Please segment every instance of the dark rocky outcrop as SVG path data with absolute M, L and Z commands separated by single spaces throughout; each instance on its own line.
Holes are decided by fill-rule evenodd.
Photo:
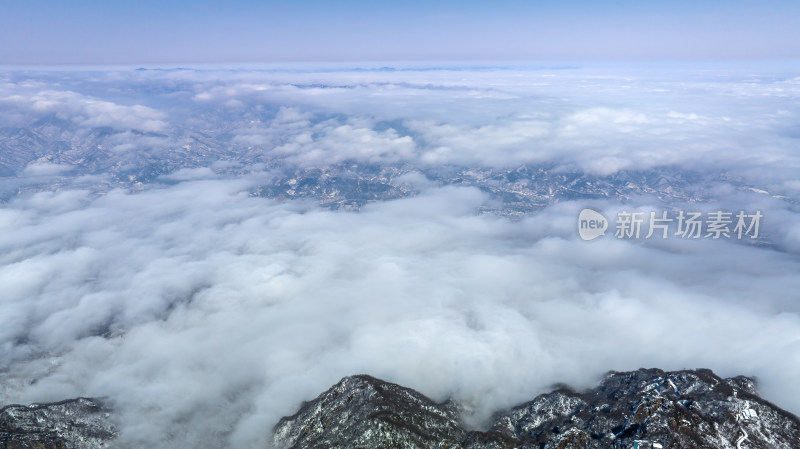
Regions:
M 25 405 L 9 405 L 0 409 L 0 449 L 83 449 L 111 447 L 117 432 L 111 418 L 110 411 L 101 399 L 77 398 L 54 403 Z

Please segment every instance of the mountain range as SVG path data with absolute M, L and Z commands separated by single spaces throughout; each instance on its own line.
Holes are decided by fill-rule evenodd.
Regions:
M 294 415 L 282 418 L 272 430 L 274 447 L 280 449 L 329 449 L 333 448 L 374 449 L 598 449 L 603 448 L 670 449 L 800 449 L 800 419 L 758 396 L 755 379 L 742 376 L 723 378 L 706 369 L 665 372 L 659 369 L 640 369 L 634 372 L 609 372 L 595 388 L 580 392 L 564 385 L 556 386 L 552 391 L 495 414 L 493 421 L 486 430 L 469 429 L 462 421 L 464 407 L 453 401 L 438 403 L 414 390 L 367 375 L 347 376 L 314 399 L 304 403 Z M 22 449 L 80 449 L 117 447 L 118 427 L 111 402 L 105 399 L 79 398 L 49 404 L 9 405 L 0 409 L 0 447 Z

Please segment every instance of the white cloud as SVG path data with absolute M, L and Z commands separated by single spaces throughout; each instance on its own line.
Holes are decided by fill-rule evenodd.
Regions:
M 311 115 L 292 108 L 282 108 L 267 128 L 249 127 L 238 130 L 233 142 L 250 147 L 257 147 L 268 156 L 281 159 L 290 164 L 301 166 L 318 166 L 337 163 L 348 160 L 370 163 L 390 163 L 415 159 L 416 145 L 411 137 L 399 135 L 393 128 L 381 131 L 374 130 L 372 121 L 355 118 L 343 121 L 332 119 L 314 123 L 310 121 Z
M 64 164 L 57 164 L 40 161 L 35 162 L 27 165 L 23 172 L 24 175 L 36 177 L 41 176 L 52 176 L 67 173 L 73 170 L 76 167 Z
M 201 167 L 199 168 L 186 168 L 178 170 L 167 175 L 160 176 L 160 179 L 171 181 L 187 181 L 207 179 L 216 177 L 216 175 L 212 169 L 205 167 Z
M 98 127 L 109 127 L 119 130 L 135 130 L 143 132 L 155 132 L 163 130 L 167 125 L 165 121 L 166 115 L 162 112 L 149 107 L 136 104 L 129 106 L 122 105 L 69 91 L 44 90 L 29 96 L 16 95 L 5 98 L 4 101 L 28 107 L 34 112 L 40 114 L 55 114 L 61 119 L 73 121 L 79 126 L 91 128 Z

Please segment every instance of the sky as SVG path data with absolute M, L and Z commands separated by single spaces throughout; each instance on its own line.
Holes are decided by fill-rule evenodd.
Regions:
M 800 4 L 793 1 L 617 1 L 436 1 L 354 1 L 328 2 L 307 0 L 295 1 L 128 1 L 79 0 L 75 1 L 7 1 L 0 3 L 0 65 L 87 64 L 256 63 L 315 61 L 402 61 L 586 59 L 681 59 L 800 58 L 800 30 L 796 25 Z

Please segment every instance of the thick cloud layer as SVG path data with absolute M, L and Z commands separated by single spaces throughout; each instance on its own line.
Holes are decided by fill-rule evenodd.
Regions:
M 564 203 L 518 222 L 473 213 L 486 197 L 471 188 L 434 188 L 414 198 L 372 205 L 357 213 L 321 211 L 311 204 L 283 204 L 242 194 L 242 181 L 191 181 L 134 195 L 116 191 L 98 199 L 84 192 L 42 193 L 14 203 L 2 213 L 3 356 L 7 400 L 32 401 L 79 395 L 108 395 L 124 411 L 125 437 L 188 447 L 264 445 L 272 424 L 342 376 L 364 371 L 417 388 L 441 400 L 451 396 L 474 405 L 478 421 L 492 410 L 531 397 L 559 380 L 586 386 L 607 369 L 710 367 L 727 376 L 742 373 L 759 376 L 765 395 L 793 411 L 800 410 L 800 390 L 794 381 L 800 373 L 798 301 L 800 261 L 793 255 L 725 241 L 681 241 L 666 248 L 610 239 L 589 243 L 577 239 L 574 229 L 579 204 Z
M 57 81 L 75 96 L 48 94 L 51 102 L 70 105 L 64 119 L 83 130 L 102 125 L 115 129 L 99 138 L 159 138 L 157 152 L 145 144 L 140 151 L 172 157 L 194 130 L 225 129 L 229 145 L 289 164 L 313 166 L 352 159 L 360 161 L 503 166 L 539 161 L 605 174 L 622 168 L 670 165 L 698 169 L 707 164 L 731 170 L 730 181 L 705 186 L 713 201 L 670 205 L 689 210 L 763 211 L 762 240 L 619 240 L 610 235 L 592 242 L 581 241 L 576 233 L 578 210 L 590 206 L 612 217 L 620 210 L 660 211 L 661 203 L 646 195 L 621 204 L 610 201 L 563 201 L 517 220 L 477 212 L 491 199 L 476 188 L 437 185 L 417 173 L 400 179 L 420 187 L 416 197 L 372 203 L 356 212 L 322 210 L 314 201 L 278 201 L 249 195 L 272 171 L 250 160 L 216 161 L 185 150 L 201 162 L 181 165 L 143 186 L 98 191 L 67 186 L 16 195 L 0 210 L 0 355 L 3 403 L 59 400 L 80 395 L 107 396 L 116 403 L 123 423 L 122 440 L 134 446 L 265 448 L 275 422 L 347 374 L 368 373 L 412 387 L 440 400 L 451 397 L 472 407 L 471 421 L 479 426 L 495 409 L 529 399 L 559 381 L 587 387 L 608 369 L 709 367 L 724 375 L 757 375 L 763 395 L 785 408 L 800 413 L 800 223 L 791 113 L 796 111 L 796 79 L 771 80 L 722 82 L 719 74 L 704 77 L 702 94 L 673 80 L 629 80 L 637 95 L 621 97 L 626 79 L 550 77 L 538 72 L 413 72 L 239 73 L 220 81 L 205 72 L 124 75 L 124 83 L 109 74 L 90 82 L 79 76 Z M 84 162 L 68 163 L 39 156 L 3 183 L 87 182 Z M 52 92 L 53 79 L 30 87 L 18 79 L 3 83 L 4 92 L 31 93 L 4 100 L 5 114 L 25 124 L 42 88 Z M 132 102 L 119 92 L 112 103 L 106 85 L 162 86 L 173 82 L 169 91 Z M 731 184 L 742 177 L 762 188 L 746 190 Z M 125 115 L 91 116 L 96 105 Z M 315 77 L 333 86 L 348 80 L 354 87 L 317 87 Z M 225 171 L 230 163 L 243 168 L 233 174 Z

